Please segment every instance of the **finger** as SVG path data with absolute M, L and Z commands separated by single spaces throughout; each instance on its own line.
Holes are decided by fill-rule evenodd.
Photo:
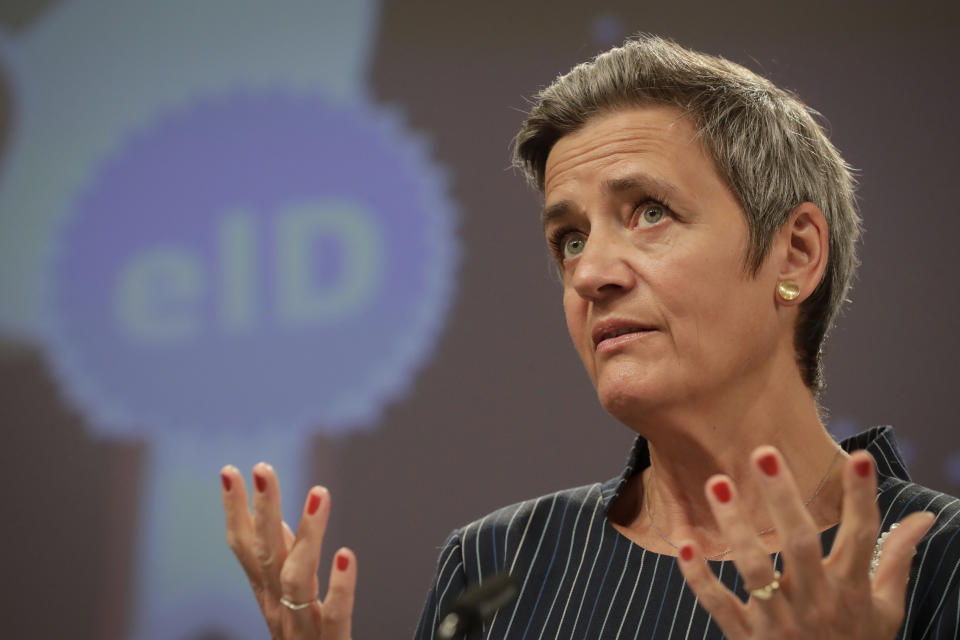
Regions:
M 285 520 L 282 522 L 283 532 L 284 545 L 287 550 L 288 554 L 292 547 L 295 541 L 295 536 L 293 532 Z
M 286 558 L 286 548 L 284 544 L 279 487 L 274 469 L 266 463 L 258 463 L 254 468 L 253 473 L 255 488 L 253 500 L 254 549 L 264 584 L 268 593 L 276 602 L 281 596 L 280 571 Z
M 280 575 L 283 597 L 291 602 L 299 604 L 317 600 L 319 591 L 317 573 L 322 545 L 329 513 L 329 492 L 320 486 L 311 488 L 306 498 L 295 538 Z M 294 637 L 315 637 L 320 621 L 320 602 L 316 606 L 286 611 Z
M 243 479 L 237 468 L 232 465 L 226 465 L 221 470 L 221 494 L 225 518 L 227 543 L 239 561 L 255 591 L 261 587 L 259 564 L 253 552 L 253 524 L 248 505 L 248 499 Z
M 876 477 L 874 461 L 867 451 L 859 451 L 852 453 L 843 471 L 843 482 L 844 492 L 841 522 L 827 566 L 835 567 L 840 576 L 849 584 L 861 583 L 864 587 L 868 584 L 870 564 L 880 525 L 880 516 L 876 501 Z
M 716 475 L 707 480 L 706 487 L 706 495 L 713 514 L 725 539 L 729 545 L 736 565 L 744 581 L 744 585 L 747 590 L 756 589 L 770 583 L 773 579 L 774 570 L 770 557 L 760 543 L 752 524 L 752 518 L 741 512 L 738 493 L 729 477 L 722 475 Z
M 905 599 L 905 591 L 908 581 L 910 568 L 916 546 L 936 522 L 935 515 L 929 512 L 918 512 L 909 515 L 899 523 L 898 527 L 892 530 L 883 545 L 880 561 L 873 580 L 874 597 L 882 603 L 880 609 L 896 615 L 896 621 L 899 622 L 903 614 Z
M 763 490 L 764 499 L 781 544 L 785 570 L 790 574 L 789 583 L 791 598 L 802 608 L 813 601 L 816 595 L 822 592 L 825 579 L 823 564 L 823 552 L 819 532 L 814 521 L 804 504 L 793 475 L 776 448 L 768 446 L 756 448 L 751 456 L 755 473 Z
M 328 591 L 323 603 L 322 617 L 321 636 L 324 640 L 348 640 L 351 636 L 351 624 L 357 575 L 357 565 L 355 556 L 352 551 L 346 548 L 341 548 L 336 553 L 331 571 Z
M 728 638 L 734 639 L 748 636 L 748 628 L 746 620 L 746 608 L 736 595 L 724 586 L 710 570 L 708 564 L 703 558 L 703 552 L 692 542 L 685 542 L 680 544 L 680 553 L 677 563 L 687 583 L 698 599 L 700 604 L 714 619 Z

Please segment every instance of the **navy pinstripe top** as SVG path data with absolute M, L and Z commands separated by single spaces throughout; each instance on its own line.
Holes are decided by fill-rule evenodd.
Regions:
M 436 574 L 415 636 L 417 640 L 432 639 L 441 615 L 464 589 L 500 571 L 508 570 L 522 587 L 515 603 L 503 609 L 470 640 L 533 640 L 604 639 L 633 640 L 653 638 L 716 639 L 724 636 L 687 587 L 674 557 L 650 552 L 626 539 L 607 522 L 606 512 L 630 476 L 649 465 L 647 442 L 638 436 L 623 474 L 609 481 L 563 491 L 506 507 L 451 533 L 442 548 Z M 879 478 L 878 499 L 884 531 L 911 511 L 928 510 L 936 514 L 938 520 L 919 548 L 911 570 L 905 619 L 899 638 L 957 639 L 960 628 L 960 500 L 911 483 L 889 427 L 878 427 L 841 442 L 845 450 L 867 449 L 876 459 Z M 718 579 L 745 599 L 740 579 L 733 561 L 709 562 Z M 831 549 L 835 528 L 821 534 L 825 551 Z M 780 565 L 779 553 L 774 555 L 775 564 Z

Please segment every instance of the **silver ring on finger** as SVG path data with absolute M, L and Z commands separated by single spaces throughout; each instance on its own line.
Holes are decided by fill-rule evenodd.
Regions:
M 308 607 L 312 605 L 316 602 L 316 599 L 307 602 L 301 603 L 295 603 L 286 597 L 284 596 L 280 598 L 280 603 L 289 609 L 294 611 L 298 611 Z
M 772 598 L 775 593 L 779 590 L 780 586 L 779 581 L 781 577 L 781 573 L 779 571 L 775 571 L 773 580 L 762 587 L 755 589 L 749 591 L 750 596 L 759 600 L 766 601 Z

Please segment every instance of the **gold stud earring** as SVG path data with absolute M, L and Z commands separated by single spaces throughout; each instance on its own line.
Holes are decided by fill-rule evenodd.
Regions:
M 789 280 L 785 280 L 778 283 L 777 290 L 778 295 L 785 301 L 791 301 L 796 299 L 800 293 L 800 287 L 795 281 Z

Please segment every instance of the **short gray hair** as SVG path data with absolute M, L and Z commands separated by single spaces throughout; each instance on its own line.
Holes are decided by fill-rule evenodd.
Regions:
M 791 93 L 739 65 L 722 58 L 688 50 L 671 41 L 656 36 L 640 35 L 574 68 L 538 93 L 533 107 L 514 140 L 514 162 L 542 194 L 544 187 L 546 160 L 555 142 L 581 128 L 594 116 L 633 106 L 668 105 L 680 108 L 695 124 L 702 144 L 744 210 L 749 231 L 746 265 L 755 276 L 766 256 L 772 240 L 796 206 L 808 200 L 822 209 L 829 225 L 829 256 L 824 276 L 812 295 L 801 304 L 795 339 L 798 362 L 805 384 L 818 394 L 824 386 L 822 346 L 843 305 L 859 261 L 855 252 L 862 225 L 856 209 L 853 172 L 827 137 L 816 113 Z

